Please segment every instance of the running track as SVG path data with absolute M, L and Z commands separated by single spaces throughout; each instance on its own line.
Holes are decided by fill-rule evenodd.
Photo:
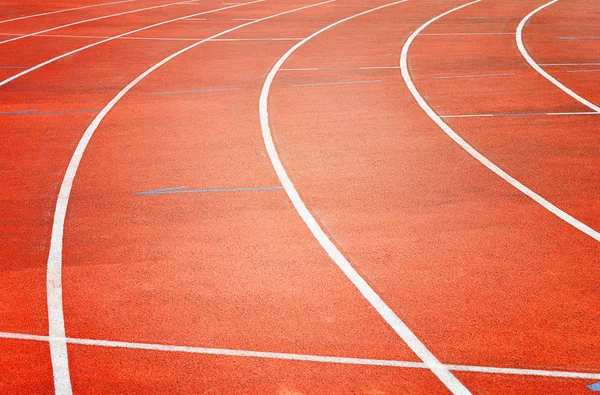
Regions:
M 0 2 L 0 225 L 0 393 L 194 393 L 587 394 L 600 389 L 600 181 L 600 9 L 594 0 L 367 1 L 269 0 L 244 3 L 165 0 L 24 2 Z

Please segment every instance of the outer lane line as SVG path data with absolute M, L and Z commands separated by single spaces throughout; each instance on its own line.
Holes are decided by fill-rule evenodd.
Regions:
M 392 367 L 420 369 L 428 369 L 424 363 L 420 362 L 380 359 L 373 359 L 286 353 L 231 349 L 213 348 L 147 343 L 128 342 L 77 338 L 60 339 L 69 344 L 115 348 L 119 348 L 168 352 L 175 352 L 221 356 L 243 357 L 311 362 Z M 600 373 L 529 369 L 447 364 L 448 369 L 455 371 L 500 374 L 523 376 L 533 376 L 596 380 L 600 379 Z M 47 342 L 55 339 L 45 336 L 15 333 L 0 332 L 0 338 L 22 340 Z
M 96 4 L 92 5 L 73 8 L 54 11 L 37 14 L 23 16 L 5 20 L 0 20 L 0 24 L 31 18 L 48 15 L 67 12 L 77 10 L 97 7 L 116 4 L 132 2 L 136 0 L 124 0 L 122 1 L 118 1 L 106 3 Z
M 480 2 L 481 0 L 474 1 L 453 9 L 430 20 L 417 29 L 409 38 L 405 43 L 402 49 L 400 63 L 402 76 L 410 91 L 420 106 L 435 123 L 451 138 L 467 152 L 485 166 L 521 192 L 564 221 L 596 240 L 600 242 L 600 233 L 560 209 L 518 181 L 488 159 L 469 144 L 441 119 L 441 117 L 433 111 L 416 88 L 413 82 L 408 69 L 408 52 L 413 41 L 426 27 L 441 18 L 464 7 Z
M 582 97 L 567 87 L 541 68 L 530 55 L 524 45 L 523 40 L 523 28 L 530 18 L 540 11 L 559 1 L 560 0 L 553 0 L 535 9 L 522 19 L 519 24 L 516 31 L 516 40 L 519 51 L 528 64 L 549 81 L 560 89 L 579 102 L 596 112 L 600 112 L 600 107 Z
M 73 26 L 91 22 L 134 13 L 155 9 L 184 4 L 191 3 L 197 0 L 186 0 L 186 1 L 170 3 L 128 11 L 89 19 L 71 23 L 48 29 L 32 33 L 22 35 L 9 39 L 2 41 L 0 41 L 0 45 L 30 37 L 57 30 Z
M 247 26 L 284 15 L 335 1 L 336 0 L 328 0 L 323 2 L 305 6 L 248 22 L 223 31 L 186 47 L 165 58 L 148 69 L 137 77 L 120 91 L 100 112 L 88 127 L 82 136 L 71 158 L 61 185 L 56 204 L 52 227 L 49 256 L 47 266 L 47 297 L 49 324 L 50 351 L 54 377 L 55 393 L 68 395 L 72 394 L 72 390 L 69 370 L 65 330 L 63 305 L 62 300 L 62 247 L 66 214 L 73 182 L 85 150 L 94 133 L 104 118 L 123 96 L 147 76 L 166 63 L 178 56 L 208 41 Z M 222 8 L 225 9 L 263 2 L 263 0 L 251 1 Z
M 4 80 L 0 82 L 0 87 L 20 77 L 54 62 L 77 53 L 104 43 L 121 38 L 146 30 L 159 26 L 193 17 L 195 16 L 208 14 L 242 6 L 257 2 L 261 2 L 265 0 L 258 0 L 258 1 L 236 5 L 231 5 L 215 9 L 192 14 L 157 23 L 127 32 L 96 42 L 84 46 L 55 57 L 31 67 Z
M 266 149 L 274 169 L 280 181 L 296 210 L 316 239 L 329 256 L 366 299 L 409 347 L 453 394 L 471 394 L 468 390 L 429 350 L 359 274 L 322 229 L 301 198 L 282 164 L 274 144 L 269 124 L 268 105 L 268 100 L 270 88 L 277 73 L 285 61 L 299 48 L 311 39 L 340 24 L 366 14 L 405 2 L 407 0 L 401 0 L 367 10 L 335 22 L 315 32 L 290 48 L 276 63 L 267 76 L 261 92 L 259 103 L 259 110 L 262 133 Z

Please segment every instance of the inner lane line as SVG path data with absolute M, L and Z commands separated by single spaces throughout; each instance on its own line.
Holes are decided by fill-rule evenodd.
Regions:
M 335 82 L 314 83 L 300 84 L 293 84 L 292 86 L 300 87 L 313 86 L 318 86 L 339 85 L 359 84 L 368 83 L 375 83 L 382 82 L 382 80 L 367 80 L 363 81 L 357 81 Z
M 216 88 L 214 89 L 190 90 L 171 91 L 155 92 L 149 92 L 149 94 L 161 95 L 166 94 L 172 94 L 193 93 L 213 92 L 224 91 L 236 91 L 242 89 L 240 88 Z
M 53 341 L 61 341 L 71 344 L 90 346 L 169 352 L 174 352 L 235 357 L 244 357 L 326 363 L 407 368 L 420 369 L 427 369 L 426 365 L 420 362 L 380 359 L 375 359 L 329 356 L 245 350 L 172 345 L 152 343 L 144 343 L 104 340 L 77 338 L 54 338 L 47 336 L 4 332 L 0 332 L 0 338 L 19 340 L 48 342 Z M 457 371 L 525 376 L 534 376 L 579 379 L 600 380 L 600 373 L 531 369 L 482 366 L 450 364 L 444 364 L 449 370 Z
M 500 73 L 498 74 L 487 74 L 469 75 L 465 75 L 443 76 L 434 76 L 431 78 L 436 79 L 451 79 L 468 78 L 489 77 L 494 77 L 511 76 L 515 76 L 515 73 Z

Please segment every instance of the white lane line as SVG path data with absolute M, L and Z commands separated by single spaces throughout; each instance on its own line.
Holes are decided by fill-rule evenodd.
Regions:
M 60 394 L 72 394 L 66 342 L 64 341 L 65 335 L 64 314 L 62 300 L 62 252 L 65 218 L 74 179 L 86 148 L 95 131 L 108 113 L 119 101 L 122 97 L 147 76 L 166 63 L 178 56 L 210 40 L 250 25 L 295 12 L 335 1 L 336 0 L 327 0 L 327 1 L 302 7 L 265 17 L 236 26 L 190 45 L 165 58 L 148 69 L 137 77 L 120 91 L 100 112 L 88 127 L 82 136 L 71 158 L 59 191 L 53 220 L 49 254 L 47 266 L 47 293 L 49 324 L 50 348 L 55 387 L 55 393 Z M 264 0 L 258 0 L 251 2 L 221 8 L 226 9 L 262 2 Z
M 48 29 L 43 30 L 36 32 L 22 35 L 9 39 L 2 41 L 0 41 L 0 45 L 30 37 L 53 31 L 73 26 L 87 23 L 130 14 L 149 10 L 167 7 L 184 4 L 191 3 L 196 0 L 187 0 L 187 1 L 164 4 L 156 6 L 142 8 L 103 16 L 84 20 L 63 25 Z
M 363 15 L 405 2 L 407 0 L 401 0 L 367 10 L 340 20 L 317 31 L 293 46 L 277 61 L 267 76 L 260 95 L 259 110 L 262 133 L 268 155 L 276 173 L 289 198 L 300 216 L 324 250 L 365 298 L 411 349 L 446 386 L 453 394 L 466 394 L 470 393 L 462 383 L 444 366 L 440 362 L 359 274 L 322 229 L 302 200 L 279 158 L 269 125 L 268 100 L 270 88 L 277 73 L 287 59 L 299 48 L 313 38 L 330 29 L 340 24 Z
M 575 73 L 588 73 L 592 72 L 592 73 L 596 72 L 600 72 L 600 69 L 591 69 L 587 70 L 569 70 L 566 72 Z
M 502 74 L 484 74 L 468 75 L 464 75 L 442 76 L 434 76 L 431 78 L 436 79 L 454 79 L 469 78 L 490 77 L 512 76 L 515 76 L 515 73 L 506 73 Z
M 147 93 L 157 95 L 174 94 L 197 93 L 213 92 L 226 91 L 236 91 L 242 89 L 240 88 L 214 88 L 212 89 L 208 89 L 188 90 L 170 91 L 166 91 L 149 92 Z
M 600 36 L 574 36 L 572 37 L 556 37 L 557 39 L 564 40 L 596 40 L 600 39 Z
M 595 66 L 600 65 L 600 63 L 598 62 L 596 63 L 549 63 L 537 64 L 540 66 Z
M 465 36 L 472 35 L 512 35 L 515 33 L 507 32 L 509 33 L 503 32 L 464 32 L 460 33 L 460 32 L 455 33 L 449 32 L 447 33 L 424 33 L 420 35 L 423 36 L 460 36 L 467 35 Z
M 600 112 L 600 107 L 585 99 L 561 83 L 540 67 L 530 55 L 526 49 L 523 42 L 523 28 L 530 18 L 542 10 L 559 1 L 557 0 L 553 0 L 535 9 L 522 19 L 519 24 L 516 31 L 516 40 L 519 51 L 528 64 L 549 81 L 560 89 L 579 102 L 594 111 Z
M 290 37 L 292 38 L 244 38 L 222 39 L 212 39 L 208 41 L 217 42 L 226 42 L 247 41 L 298 41 L 303 39 L 301 38 L 296 38 Z
M 5 20 L 1 20 L 0 23 L 1 24 L 31 18 L 42 16 L 55 14 L 67 12 L 71 11 L 84 9 L 104 6 L 130 2 L 132 2 L 135 0 L 124 0 L 122 1 L 110 2 L 79 7 L 60 10 L 42 13 L 30 15 L 23 16 Z
M 382 82 L 382 80 L 365 80 L 363 81 L 355 81 L 333 82 L 316 83 L 296 84 L 291 85 L 297 87 L 318 86 L 341 85 L 359 84 L 370 83 L 375 83 Z
M 326 71 L 341 70 L 359 70 L 382 69 L 399 69 L 399 66 L 365 66 L 363 67 L 358 67 L 336 68 L 281 68 L 280 71 L 315 71 L 322 70 Z
M 429 25 L 448 14 L 467 6 L 480 2 L 482 0 L 475 0 L 438 16 L 430 20 L 417 29 L 409 38 L 405 43 L 402 49 L 400 63 L 403 78 L 413 96 L 421 107 L 434 122 L 451 138 L 472 156 L 511 185 L 552 213 L 579 230 L 596 240 L 600 242 L 600 233 L 563 211 L 518 181 L 496 165 L 476 150 L 470 145 L 442 120 L 439 115 L 434 112 L 424 99 L 415 86 L 410 75 L 408 67 L 408 52 L 411 45 L 415 38 Z
M 600 113 L 594 112 L 541 112 L 539 113 L 503 113 L 475 114 L 446 115 L 440 115 L 440 118 L 461 118 L 484 117 L 512 117 L 535 116 L 547 116 L 570 115 L 600 115 Z
M 239 7 L 246 4 L 240 5 L 232 5 L 211 10 L 201 12 L 157 23 L 107 38 L 103 40 L 86 45 L 53 58 L 38 64 L 12 76 L 0 81 L 0 87 L 25 75 L 52 63 L 59 60 L 70 56 L 77 53 L 113 40 L 120 39 L 130 35 L 156 27 L 185 19 L 194 16 L 203 15 Z M 264 1 L 265 0 L 260 0 L 256 2 Z
M 187 346 L 103 340 L 76 338 L 60 339 L 69 344 L 104 347 L 155 351 L 188 353 L 208 355 L 257 358 L 311 362 L 390 367 L 421 369 L 428 369 L 427 365 L 421 362 L 380 359 L 373 359 L 316 355 L 258 351 Z M 497 367 L 465 365 L 446 364 L 447 369 L 458 371 L 524 376 L 533 376 L 596 380 L 600 379 L 600 373 L 564 371 Z M 40 341 L 45 342 L 54 340 L 47 336 L 14 333 L 0 332 L 0 338 L 19 340 Z

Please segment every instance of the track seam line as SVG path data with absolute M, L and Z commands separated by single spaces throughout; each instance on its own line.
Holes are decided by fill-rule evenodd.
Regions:
M 268 16 L 233 27 L 190 45 L 172 54 L 155 64 L 137 77 L 122 89 L 100 112 L 88 127 L 82 136 L 71 158 L 61 185 L 57 200 L 54 214 L 47 267 L 47 298 L 49 323 L 50 351 L 54 377 L 55 393 L 62 395 L 72 395 L 72 389 L 69 370 L 66 342 L 60 339 L 66 339 L 62 298 L 62 247 L 66 214 L 73 182 L 85 150 L 96 129 L 108 113 L 126 93 L 152 72 L 174 58 L 208 41 L 247 26 L 277 17 L 335 1 L 336 0 L 328 0 L 323 2 L 305 6 Z M 222 8 L 221 10 L 263 2 L 265 0 L 255 0 Z
M 600 233 L 568 214 L 539 195 L 511 176 L 470 145 L 435 113 L 416 88 L 413 82 L 408 69 L 408 51 L 414 39 L 418 36 L 421 31 L 434 22 L 450 13 L 470 5 L 480 2 L 482 0 L 476 0 L 439 15 L 424 24 L 413 33 L 405 43 L 402 49 L 400 63 L 402 76 L 408 88 L 419 105 L 426 113 L 446 134 L 466 151 L 474 158 L 518 190 L 567 223 L 596 240 L 600 242 Z
M 144 11 L 178 5 L 191 3 L 197 0 L 186 0 L 188 1 L 177 2 L 165 4 L 133 10 L 103 16 L 80 21 L 71 23 L 48 29 L 42 30 L 37 32 L 26 34 L 2 41 L 0 41 L 0 45 L 30 37 L 53 31 L 62 29 L 68 27 L 74 26 L 91 22 L 121 16 Z
M 134 0 L 122 0 L 124 1 L 119 1 L 97 4 L 67 9 L 54 11 L 43 13 L 23 16 L 15 18 L 4 20 L 0 20 L 0 24 L 31 18 L 48 15 L 67 12 L 77 10 L 97 7 L 109 5 L 112 5 L 130 2 L 136 1 Z
M 165 344 L 131 342 L 78 338 L 70 338 L 59 339 L 69 344 L 103 347 L 133 349 L 152 351 L 174 352 L 221 356 L 243 357 L 300 361 L 307 362 L 331 363 L 405 368 L 428 369 L 423 362 L 382 359 L 359 358 L 305 354 L 273 352 L 205 347 L 173 345 Z M 504 374 L 511 375 L 553 377 L 596 380 L 600 379 L 600 373 L 514 368 L 450 364 L 444 364 L 451 370 L 478 373 Z M 54 339 L 47 336 L 4 332 L 0 332 L 0 338 L 16 340 L 36 341 L 47 342 Z
M 355 269 L 322 229 L 301 198 L 285 169 L 276 150 L 269 125 L 268 104 L 268 98 L 271 85 L 277 73 L 285 61 L 300 47 L 311 39 L 332 28 L 351 19 L 388 7 L 402 3 L 407 0 L 401 0 L 367 10 L 340 20 L 317 31 L 293 46 L 278 60 L 267 76 L 261 92 L 259 103 L 259 110 L 262 133 L 268 155 L 275 171 L 289 198 L 300 216 L 321 246 L 333 261 L 371 305 L 409 347 L 415 353 L 453 394 L 471 394 L 468 390 L 427 348 L 408 327 L 382 299 Z
M 531 17 L 540 11 L 559 1 L 560 0 L 553 0 L 535 9 L 522 19 L 518 25 L 516 32 L 516 40 L 519 51 L 528 64 L 533 68 L 541 75 L 564 92 L 582 104 L 596 112 L 600 112 L 600 107 L 582 97 L 567 87 L 541 68 L 529 54 L 523 42 L 523 30 L 525 25 Z

